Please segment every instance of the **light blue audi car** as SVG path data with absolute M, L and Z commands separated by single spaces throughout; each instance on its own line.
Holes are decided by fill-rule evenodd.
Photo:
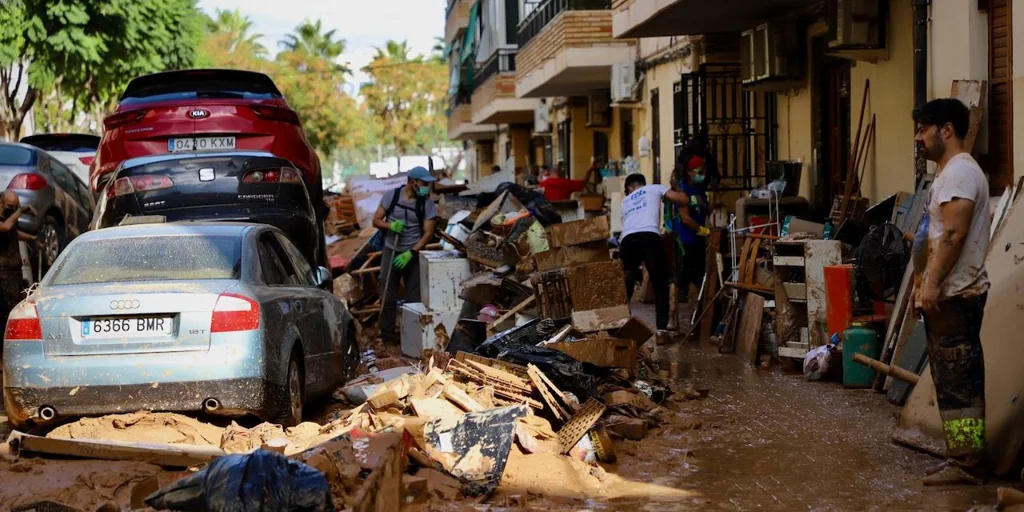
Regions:
M 263 224 L 215 222 L 162 223 L 157 221 L 87 232 L 72 242 L 46 275 L 39 288 L 13 310 L 6 326 L 3 347 L 3 398 L 12 426 L 53 423 L 63 418 L 147 410 L 206 413 L 233 416 L 253 414 L 265 420 L 288 425 L 300 423 L 304 403 L 328 394 L 352 375 L 359 356 L 348 308 L 324 287 L 331 274 L 325 268 L 311 269 L 302 254 L 279 229 Z

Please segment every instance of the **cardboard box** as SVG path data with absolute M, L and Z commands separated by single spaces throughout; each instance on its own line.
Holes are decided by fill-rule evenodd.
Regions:
M 632 371 L 636 369 L 637 361 L 636 343 L 632 340 L 628 340 L 605 336 L 596 336 L 580 341 L 554 343 L 545 346 L 569 355 L 578 360 L 606 368 L 625 368 Z
M 621 328 L 627 325 L 631 318 L 630 310 L 628 304 L 623 304 L 614 307 L 585 311 L 574 311 L 572 314 L 572 324 L 574 328 L 581 332 L 587 333 L 600 331 L 602 330 L 609 331 Z
M 610 332 L 611 335 L 618 338 L 631 340 L 635 342 L 637 346 L 641 346 L 657 333 L 644 322 L 634 317 L 628 320 L 619 328 Z
M 620 260 L 586 264 L 568 268 L 566 274 L 572 301 L 573 311 L 584 311 L 607 308 L 627 303 L 624 271 Z
M 599 194 L 581 194 L 579 200 L 583 206 L 585 212 L 601 212 L 604 208 L 604 196 Z
M 565 247 L 599 241 L 608 240 L 611 235 L 608 217 L 602 215 L 592 218 L 570 222 L 555 224 L 547 228 L 548 239 L 551 248 Z
M 554 269 L 563 268 L 589 263 L 610 261 L 610 248 L 606 239 L 574 246 L 555 248 L 535 255 L 538 271 L 543 272 Z

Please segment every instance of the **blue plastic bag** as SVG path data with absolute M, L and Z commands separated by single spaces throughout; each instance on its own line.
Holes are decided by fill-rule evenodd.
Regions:
M 334 512 L 329 485 L 324 475 L 319 471 L 303 463 L 289 459 L 276 452 L 265 450 L 258 450 L 249 454 L 230 455 L 216 459 L 205 469 L 152 493 L 145 501 L 148 506 L 158 510 L 194 511 L 199 512 L 269 512 L 273 511 L 312 512 Z

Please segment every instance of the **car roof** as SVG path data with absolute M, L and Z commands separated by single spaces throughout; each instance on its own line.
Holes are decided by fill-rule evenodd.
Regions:
M 138 224 L 105 228 L 89 231 L 76 238 L 76 243 L 98 240 L 115 239 L 127 237 L 145 236 L 180 235 L 213 236 L 224 236 L 243 237 L 253 230 L 276 229 L 269 225 L 257 223 L 217 221 L 202 221 L 186 222 L 178 221 L 163 223 Z
M 262 151 L 229 151 L 227 152 L 203 152 L 171 153 L 132 158 L 125 161 L 120 165 L 120 169 L 124 169 L 156 163 L 171 161 L 176 161 L 197 158 L 224 157 L 263 157 L 280 158 L 270 152 Z
M 12 142 L 0 141 L 0 146 L 13 146 L 18 147 L 29 150 L 33 152 L 40 153 L 45 153 L 45 151 L 33 145 L 21 143 L 22 142 Z
M 40 147 L 49 143 L 55 143 L 71 141 L 79 141 L 98 148 L 101 141 L 101 137 L 93 134 L 67 133 L 44 133 L 24 137 L 19 141 L 22 143 Z

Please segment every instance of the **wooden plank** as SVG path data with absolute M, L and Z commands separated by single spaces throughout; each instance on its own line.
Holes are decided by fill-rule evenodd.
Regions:
M 532 364 L 528 366 L 528 370 L 531 380 L 554 416 L 560 421 L 566 421 L 570 415 L 561 408 L 542 380 L 537 374 L 540 371 Z
M 447 399 L 467 412 L 480 412 L 488 409 L 472 398 L 464 391 L 453 385 L 450 384 L 445 387 L 443 394 Z
M 759 295 L 749 292 L 743 299 L 743 306 L 737 331 L 736 352 L 741 359 L 756 365 L 760 335 L 761 325 L 765 300 Z
M 747 269 L 740 271 L 745 273 L 745 277 L 741 278 L 740 281 L 751 285 L 754 281 L 756 264 L 761 241 L 760 239 L 755 239 L 747 263 Z
M 221 449 L 211 446 L 206 447 L 187 445 L 174 445 L 162 443 L 137 443 L 102 440 L 59 439 L 34 436 L 13 431 L 9 437 L 12 447 L 20 453 L 31 453 L 93 459 L 145 462 L 167 467 L 188 467 L 209 462 L 225 454 Z
M 514 318 L 515 315 L 523 310 L 527 307 L 533 304 L 536 299 L 536 295 L 531 295 L 525 300 L 504 314 L 493 321 L 487 328 L 487 332 L 488 336 L 493 335 L 504 322 L 511 318 Z

